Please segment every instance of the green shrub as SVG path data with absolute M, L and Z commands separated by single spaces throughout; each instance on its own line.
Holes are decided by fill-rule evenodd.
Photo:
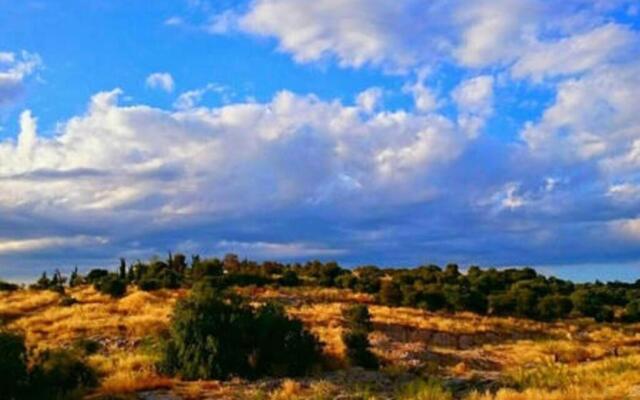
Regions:
M 636 299 L 629 302 L 625 307 L 624 314 L 623 319 L 624 317 L 625 322 L 640 322 L 640 300 Z
M 372 329 L 371 317 L 367 306 L 363 305 L 354 305 L 343 308 L 342 315 L 345 322 L 345 330 L 342 335 L 342 340 L 346 348 L 346 353 L 348 361 L 351 366 L 358 366 L 370 369 L 376 369 L 379 365 L 378 361 L 374 354 L 371 352 L 368 334 Z
M 305 330 L 300 321 L 287 317 L 282 309 L 273 305 L 267 305 L 255 310 L 236 297 L 228 297 L 217 291 L 203 286 L 197 286 L 191 296 L 178 302 L 173 314 L 168 339 L 165 344 L 163 361 L 160 366 L 163 371 L 172 374 L 177 374 L 188 380 L 199 379 L 225 379 L 235 376 L 252 378 L 264 375 L 287 376 L 305 373 L 317 361 L 320 347 L 316 338 Z
M 252 331 L 254 335 L 252 339 L 253 345 L 253 355 L 249 358 L 254 377 L 265 376 L 275 376 L 280 377 L 305 375 L 318 362 L 321 351 L 321 345 L 315 336 L 305 329 L 300 320 L 288 317 L 282 306 L 274 304 L 266 304 L 257 310 L 253 319 Z
M 597 313 L 593 316 L 596 322 L 611 322 L 613 321 L 615 316 L 613 308 L 610 306 L 603 306 L 596 312 Z
M 372 330 L 373 326 L 371 321 L 371 317 L 367 305 L 358 304 L 357 305 L 347 306 L 342 309 L 342 316 L 345 322 L 346 328 L 349 330 L 364 332 L 368 333 Z
M 33 369 L 31 376 L 31 389 L 33 398 L 54 399 L 59 399 L 82 390 L 95 387 L 98 383 L 97 376 L 94 370 L 90 367 L 77 355 L 73 352 L 66 350 L 56 350 L 43 353 Z
M 102 279 L 108 276 L 109 275 L 109 271 L 102 269 L 93 269 L 88 273 L 86 277 L 86 281 L 90 284 L 95 284 L 99 282 Z
M 300 284 L 300 280 L 296 272 L 292 270 L 286 270 L 278 280 L 278 283 L 283 286 L 290 287 L 298 286 Z
M 0 398 L 7 399 L 19 399 L 27 383 L 28 376 L 27 369 L 27 355 L 24 340 L 21 336 L 12 333 L 0 332 Z
M 126 292 L 127 287 L 126 282 L 122 279 L 116 274 L 110 274 L 97 281 L 93 286 L 100 292 L 109 295 L 114 298 L 122 297 Z
M 0 292 L 7 291 L 5 292 L 10 292 L 15 291 L 19 289 L 19 287 L 18 285 L 7 282 L 0 280 Z
M 78 303 L 77 299 L 71 296 L 65 296 L 63 297 L 62 297 L 59 304 L 63 307 L 69 307 L 73 305 Z
M 560 319 L 567 317 L 573 308 L 573 304 L 569 297 L 560 295 L 548 295 L 539 300 L 537 307 L 538 318 L 545 321 L 550 321 Z
M 101 349 L 102 345 L 101 343 L 95 340 L 84 338 L 76 340 L 73 344 L 73 348 L 78 351 L 85 355 L 91 355 L 97 353 Z
M 386 280 L 381 282 L 380 290 L 379 295 L 379 299 L 381 304 L 391 306 L 397 306 L 401 304 L 403 296 L 398 284 L 395 281 Z
M 342 340 L 346 348 L 346 355 L 350 366 L 358 366 L 369 369 L 378 369 L 379 364 L 377 359 L 370 349 L 370 343 L 366 332 L 358 331 L 345 331 L 342 335 Z
M 141 280 L 137 282 L 137 285 L 140 290 L 147 291 L 152 291 L 157 290 L 161 288 L 161 284 L 160 283 L 157 279 L 151 278 L 146 278 L 146 277 Z

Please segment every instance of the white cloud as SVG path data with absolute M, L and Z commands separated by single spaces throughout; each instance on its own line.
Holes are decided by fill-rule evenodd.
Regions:
M 535 33 L 535 25 L 540 15 L 540 8 L 537 1 L 529 0 L 480 0 L 472 2 L 462 2 L 462 6 L 456 12 L 455 17 L 461 30 L 461 38 L 459 46 L 455 49 L 454 54 L 463 65 L 474 67 L 480 67 L 495 64 L 507 63 L 516 58 L 518 54 Z M 552 17 L 552 13 L 547 16 Z
M 108 244 L 108 240 L 102 237 L 92 237 L 79 235 L 68 237 L 48 237 L 24 239 L 7 239 L 0 238 L 0 255 L 20 253 L 26 253 L 53 248 L 64 248 L 80 246 Z
M 416 82 L 412 84 L 405 84 L 402 90 L 406 93 L 409 93 L 413 96 L 416 109 L 421 112 L 430 112 L 436 109 L 438 105 L 438 100 L 436 96 L 429 87 L 427 87 L 425 83 L 427 76 L 427 72 L 423 70 L 418 73 Z
M 477 136 L 484 125 L 487 119 L 493 113 L 493 90 L 494 80 L 492 76 L 484 76 L 471 78 L 460 83 L 453 91 L 452 96 L 457 106 L 458 112 L 458 123 L 467 134 L 471 137 Z
M 205 94 L 212 92 L 224 95 L 227 91 L 227 88 L 217 84 L 209 83 L 205 87 L 192 90 L 181 93 L 174 103 L 173 105 L 176 109 L 183 110 L 191 109 L 198 106 Z M 226 103 L 228 99 L 225 95 L 222 100 Z
M 625 27 L 614 23 L 597 27 L 590 31 L 561 39 L 555 42 L 537 42 L 530 45 L 524 54 L 513 66 L 512 70 L 514 77 L 524 77 L 529 76 L 538 81 L 548 76 L 563 75 L 589 71 L 614 59 L 628 55 L 629 46 L 638 41 L 638 34 Z
M 356 98 L 356 104 L 363 110 L 368 113 L 372 112 L 381 105 L 381 101 L 383 96 L 383 92 L 381 88 L 373 87 L 375 88 L 370 88 L 358 94 Z
M 221 34 L 230 32 L 237 29 L 237 25 L 239 16 L 234 12 L 236 11 L 228 10 L 222 13 L 214 15 L 210 20 L 206 27 L 206 31 L 213 34 Z
M 378 65 L 393 70 L 405 70 L 416 65 L 419 61 L 433 57 L 448 46 L 446 39 L 439 32 L 441 28 L 441 2 L 427 3 L 417 0 L 402 0 L 391 2 L 384 0 L 346 0 L 337 2 L 332 0 L 319 0 L 311 2 L 300 2 L 296 0 L 259 0 L 252 3 L 248 12 L 239 18 L 239 28 L 250 33 L 278 38 L 280 50 L 292 54 L 297 62 L 316 61 L 328 56 L 336 56 L 341 66 L 360 67 L 366 64 Z
M 402 112 L 374 112 L 364 115 L 358 107 L 322 101 L 313 96 L 299 96 L 289 92 L 280 92 L 268 103 L 241 103 L 215 108 L 190 108 L 174 112 L 143 106 L 121 107 L 116 103 L 121 90 L 95 94 L 86 114 L 71 119 L 60 127 L 58 134 L 52 137 L 38 137 L 35 123 L 28 111 L 24 113 L 18 143 L 8 140 L 0 141 L 0 180 L 4 189 L 0 194 L 0 209 L 48 213 L 55 208 L 57 216 L 73 214 L 114 216 L 147 215 L 156 221 L 191 215 L 250 212 L 265 206 L 276 207 L 315 201 L 328 196 L 372 196 L 397 202 L 414 201 L 429 191 L 428 179 L 433 169 L 455 159 L 470 141 L 446 117 L 434 115 L 423 116 Z
M 24 51 L 19 54 L 7 52 L 0 52 L 0 107 L 14 102 L 24 91 L 25 80 L 35 72 L 42 64 L 40 57 L 36 54 L 29 53 Z
M 615 233 L 624 238 L 632 240 L 640 240 L 640 218 L 631 218 L 633 219 L 628 219 L 616 221 L 612 222 L 610 226 Z
M 167 26 L 180 26 L 184 24 L 184 20 L 180 17 L 176 16 L 173 16 L 165 20 L 164 24 Z
M 540 157 L 561 159 L 565 161 L 592 160 L 599 161 L 604 170 L 615 171 L 637 168 L 635 153 L 640 150 L 640 115 L 636 110 L 640 100 L 640 63 L 635 63 L 602 67 L 582 77 L 567 80 L 559 84 L 555 102 L 546 109 L 540 121 L 526 125 L 521 135 L 533 153 Z M 637 141 L 639 145 L 636 149 L 633 144 Z
M 622 184 L 611 185 L 608 190 L 607 195 L 618 201 L 631 201 L 640 199 L 640 186 L 635 184 L 629 183 L 620 183 Z
M 253 258 L 259 258 L 272 257 L 278 259 L 296 257 L 294 258 L 313 257 L 326 257 L 343 255 L 347 251 L 343 249 L 328 248 L 312 244 L 295 242 L 288 243 L 256 242 L 251 242 L 231 241 L 223 240 L 215 244 L 215 250 L 220 253 L 234 253 Z
M 146 84 L 149 88 L 158 89 L 171 93 L 174 89 L 174 80 L 171 74 L 165 72 L 163 73 L 159 72 L 157 73 L 153 73 L 149 75 L 146 79 Z

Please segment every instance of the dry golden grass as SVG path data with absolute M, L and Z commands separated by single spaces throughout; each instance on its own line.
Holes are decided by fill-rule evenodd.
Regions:
M 340 338 L 343 325 L 341 310 L 346 303 L 369 303 L 375 329 L 371 336 L 374 351 L 385 363 L 381 376 L 400 376 L 407 371 L 467 379 L 478 376 L 507 383 L 515 389 L 501 389 L 495 395 L 478 393 L 467 396 L 467 400 L 600 399 L 640 398 L 640 325 L 596 324 L 586 319 L 549 324 L 511 318 L 484 317 L 469 313 L 443 314 L 408 308 L 393 308 L 374 305 L 372 297 L 345 290 L 308 288 L 244 288 L 239 291 L 256 302 L 279 300 L 285 303 L 290 314 L 299 318 L 324 342 L 329 366 L 344 367 L 344 347 Z M 85 286 L 66 291 L 79 302 L 67 308 L 59 305 L 61 295 L 52 292 L 23 290 L 0 294 L 0 316 L 8 320 L 7 328 L 24 333 L 30 349 L 36 351 L 71 344 L 80 338 L 89 338 L 104 344 L 99 352 L 88 357 L 88 361 L 102 376 L 100 393 L 116 394 L 161 388 L 170 388 L 184 398 L 195 399 L 213 395 L 223 398 L 285 399 L 330 398 L 344 391 L 348 382 L 319 379 L 281 382 L 274 388 L 265 389 L 248 383 L 182 382 L 160 376 L 154 368 L 159 356 L 147 346 L 148 338 L 156 336 L 167 327 L 175 301 L 187 294 L 186 290 L 145 292 L 130 288 L 125 298 L 114 299 L 96 292 L 92 287 Z M 377 394 L 361 391 L 360 398 L 374 399 Z
M 177 299 L 185 295 L 185 291 L 161 291 L 150 293 L 134 290 L 130 290 L 126 296 L 121 299 L 116 300 L 96 292 L 91 286 L 68 290 L 67 294 L 78 300 L 78 303 L 68 307 L 58 306 L 60 295 L 46 291 L 33 291 L 15 292 L 14 297 L 23 297 L 23 301 L 13 298 L 0 306 L 7 313 L 21 315 L 7 325 L 11 329 L 24 332 L 28 346 L 46 348 L 68 344 L 79 338 L 123 338 L 130 342 L 158 332 L 167 326 L 172 309 Z

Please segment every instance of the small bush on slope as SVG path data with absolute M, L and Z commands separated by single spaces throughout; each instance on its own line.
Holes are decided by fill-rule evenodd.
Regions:
M 342 309 L 342 315 L 346 325 L 346 329 L 342 335 L 342 340 L 346 348 L 346 354 L 350 365 L 355 366 L 360 366 L 365 368 L 374 369 L 378 368 L 378 361 L 374 354 L 370 350 L 370 343 L 368 338 L 368 334 L 372 329 L 371 317 L 367 306 L 363 305 L 354 305 Z
M 56 350 L 45 352 L 38 361 L 31 374 L 30 390 L 32 398 L 43 399 L 57 399 L 71 397 L 75 394 L 79 398 L 83 389 L 92 388 L 98 385 L 98 380 L 95 372 L 77 355 L 73 352 L 66 350 Z
M 320 349 L 320 345 L 315 337 L 304 329 L 300 321 L 288 317 L 280 306 L 267 305 L 255 310 L 236 297 L 225 297 L 220 292 L 204 288 L 197 288 L 190 297 L 179 302 L 176 306 L 171 323 L 169 337 L 166 343 L 161 368 L 165 372 L 179 375 L 186 379 L 225 379 L 235 376 L 253 378 L 264 375 L 281 376 L 291 376 L 304 374 L 317 362 Z

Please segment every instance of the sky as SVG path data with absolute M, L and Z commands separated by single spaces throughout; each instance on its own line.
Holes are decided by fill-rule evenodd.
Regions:
M 492 266 L 533 266 L 545 273 L 578 280 L 635 280 L 640 278 L 640 1 L 636 0 L 395 0 L 152 0 L 0 0 L 0 279 L 34 278 L 44 269 L 117 265 L 119 256 L 133 261 L 171 252 L 220 256 L 230 251 L 257 260 L 336 260 L 345 265 L 414 266 L 429 263 Z

